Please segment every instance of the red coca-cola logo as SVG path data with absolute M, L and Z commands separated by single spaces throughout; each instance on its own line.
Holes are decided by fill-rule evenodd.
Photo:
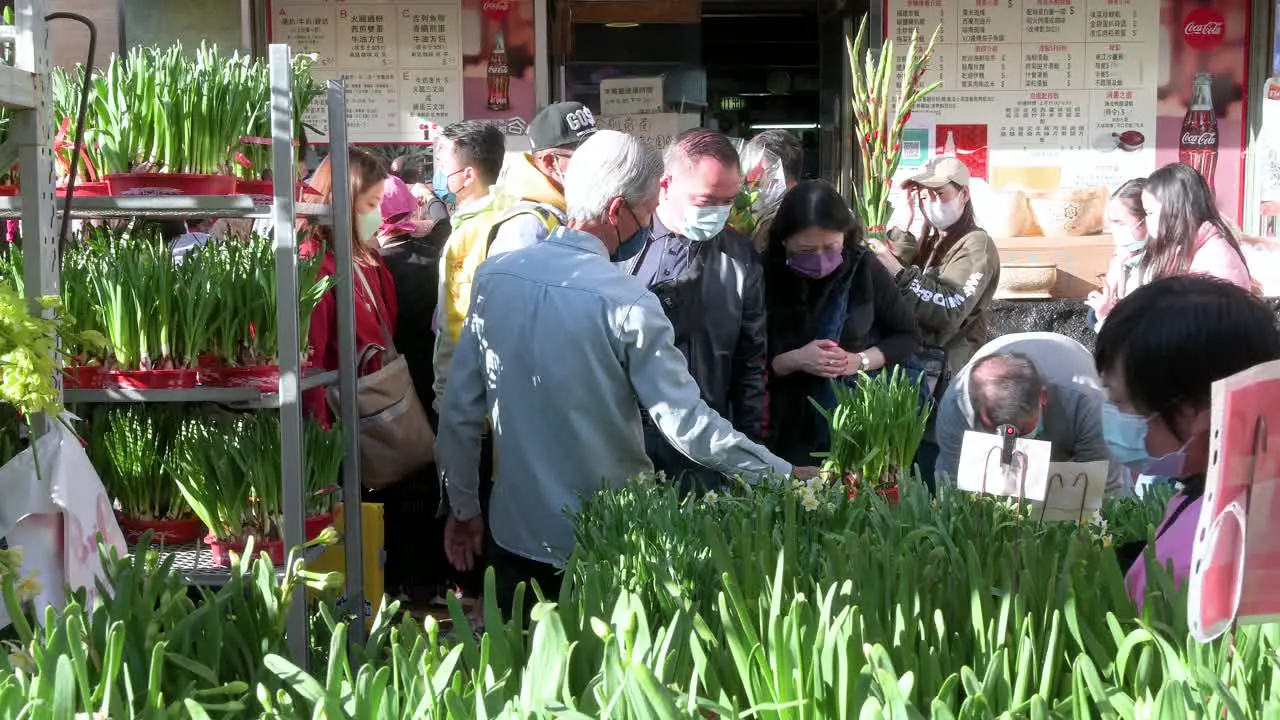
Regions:
M 1225 19 L 1221 12 L 1211 7 L 1199 7 L 1189 12 L 1184 21 L 1183 34 L 1184 40 L 1189 47 L 1202 51 L 1212 49 L 1221 43 L 1225 37 Z
M 1197 133 L 1188 131 L 1181 134 L 1181 147 L 1186 148 L 1213 148 L 1217 146 L 1218 142 L 1218 135 L 1216 131 L 1208 131 Z
M 511 0 L 483 0 L 482 5 L 482 11 L 488 17 L 495 20 L 500 20 L 506 17 L 511 11 Z

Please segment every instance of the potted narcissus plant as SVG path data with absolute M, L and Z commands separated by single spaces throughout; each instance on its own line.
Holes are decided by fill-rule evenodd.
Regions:
M 175 545 L 194 542 L 205 532 L 204 526 L 183 498 L 175 480 L 173 451 L 178 432 L 188 413 L 184 405 L 158 405 L 98 406 L 89 418 L 87 436 L 88 454 L 116 508 L 117 519 L 127 540 L 134 543 L 149 535 L 153 543 Z
M 926 431 L 929 407 L 922 397 L 918 381 L 901 368 L 896 366 L 891 370 L 871 374 L 861 373 L 853 378 L 833 382 L 835 403 L 829 409 L 811 398 L 813 404 L 828 422 L 831 443 L 829 451 L 820 454 L 823 476 L 830 482 L 845 482 L 853 498 L 861 488 L 869 487 L 891 503 L 897 503 L 900 485 L 913 462 Z
M 203 541 L 210 547 L 214 564 L 228 566 L 232 553 L 242 554 L 251 537 L 257 550 L 267 552 L 273 563 L 280 565 L 287 554 L 283 539 L 283 505 L 280 454 L 280 428 L 278 414 L 262 413 L 225 416 L 189 417 L 180 430 L 175 449 L 178 487 L 189 505 L 210 531 Z M 303 472 L 306 538 L 311 540 L 332 523 L 338 476 L 343 453 L 341 435 L 337 427 L 324 428 L 311 419 L 304 426 L 304 463 Z

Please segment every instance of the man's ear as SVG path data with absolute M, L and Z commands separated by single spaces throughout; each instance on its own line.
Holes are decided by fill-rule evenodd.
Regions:
M 610 225 L 618 226 L 623 205 L 625 201 L 622 197 L 616 197 L 611 200 L 606 207 L 606 219 Z
M 1048 400 L 1048 393 L 1047 386 L 1042 386 L 1040 394 L 1040 399 L 1041 411 L 1043 412 L 1044 407 L 1047 406 Z

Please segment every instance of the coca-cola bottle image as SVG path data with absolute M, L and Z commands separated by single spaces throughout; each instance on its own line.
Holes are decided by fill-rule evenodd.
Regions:
M 1207 73 L 1196 73 L 1192 87 L 1192 98 L 1182 125 L 1179 148 L 1179 161 L 1195 168 L 1213 189 L 1219 144 L 1218 127 L 1212 101 L 1211 90 L 1212 76 Z
M 510 71 L 503 34 L 497 33 L 495 40 L 495 44 L 488 61 L 487 70 L 488 109 L 492 111 L 507 111 L 510 105 L 509 94 Z

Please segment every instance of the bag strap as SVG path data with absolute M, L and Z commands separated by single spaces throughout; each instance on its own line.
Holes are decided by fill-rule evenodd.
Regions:
M 522 201 L 507 209 L 495 223 L 490 227 L 486 242 L 486 255 L 496 239 L 499 229 L 503 223 L 517 216 L 524 214 L 535 214 L 543 224 L 549 228 L 551 227 L 551 221 L 555 220 L 559 225 L 567 225 L 567 217 L 556 208 L 542 203 Z
M 359 279 L 367 298 L 371 302 L 373 313 L 378 321 L 383 337 L 384 345 L 382 350 L 396 353 L 392 335 L 385 318 L 380 309 L 377 297 L 372 292 L 371 287 L 366 278 L 362 269 L 358 266 L 353 266 L 354 275 Z M 362 358 L 365 353 L 362 349 Z M 381 279 L 379 285 L 381 289 Z

